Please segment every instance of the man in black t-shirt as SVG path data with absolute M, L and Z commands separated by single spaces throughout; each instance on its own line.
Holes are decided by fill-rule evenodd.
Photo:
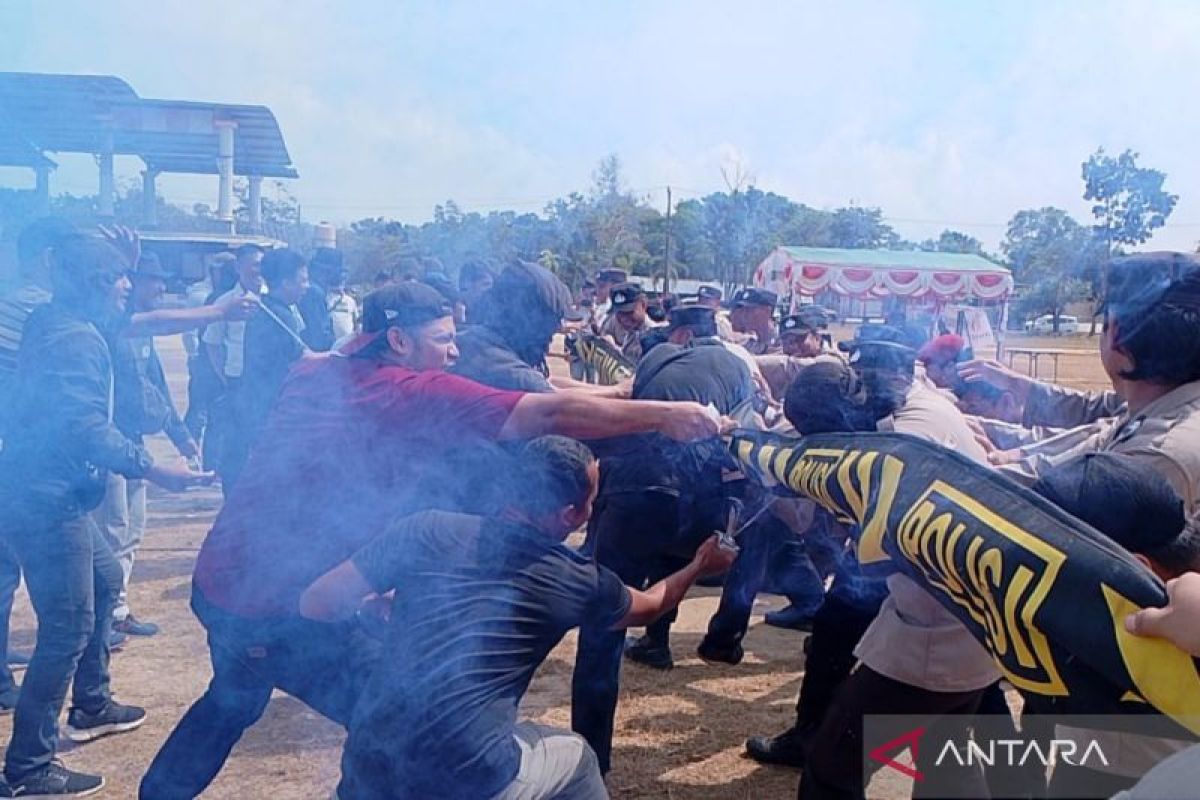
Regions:
M 710 538 L 686 567 L 643 591 L 625 586 L 615 573 L 566 547 L 561 540 L 589 519 L 598 484 L 598 465 L 584 444 L 562 437 L 546 435 L 523 447 L 510 507 L 494 519 L 443 512 L 426 512 L 402 519 L 352 557 L 313 583 L 300 598 L 300 611 L 306 617 L 327 623 L 350 618 L 366 595 L 395 591 L 384 653 L 354 711 L 343 758 L 339 800 L 383 800 L 393 798 L 607 798 L 595 754 L 581 737 L 566 731 L 517 720 L 518 705 L 538 667 L 567 631 L 584 623 L 617 629 L 647 623 L 676 606 L 696 578 L 726 570 L 733 558 Z

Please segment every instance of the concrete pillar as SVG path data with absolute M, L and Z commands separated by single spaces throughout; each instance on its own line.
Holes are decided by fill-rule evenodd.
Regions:
M 48 166 L 40 166 L 35 168 L 36 181 L 35 184 L 35 197 L 36 211 L 37 215 L 42 216 L 49 214 L 50 202 L 50 172 L 52 168 Z
M 234 132 L 236 128 L 236 123 L 229 121 L 217 121 L 215 125 L 218 135 L 218 157 L 217 162 L 219 179 L 217 216 L 221 221 L 233 222 L 233 175 L 234 153 Z
M 148 168 L 142 172 L 143 182 L 143 195 L 142 226 L 148 228 L 156 227 L 158 223 L 157 214 L 156 179 L 158 172 Z
M 249 219 L 251 231 L 257 233 L 262 232 L 262 204 L 261 200 L 262 180 L 262 176 L 256 175 L 252 175 L 248 177 L 249 191 L 248 195 L 249 213 Z
M 112 131 L 103 134 L 100 153 L 98 154 L 99 174 L 98 215 L 102 218 L 112 218 L 115 214 L 114 206 L 115 200 L 115 186 L 113 152 L 114 146 Z

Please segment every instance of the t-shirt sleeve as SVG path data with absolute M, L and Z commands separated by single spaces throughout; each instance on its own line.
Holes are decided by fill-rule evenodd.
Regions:
M 440 430 L 448 433 L 465 432 L 491 439 L 497 438 L 512 411 L 526 393 L 492 388 L 462 377 L 442 372 L 422 372 L 416 379 L 418 384 L 411 393 L 406 393 L 411 400 L 394 409 L 405 418 L 402 424 L 409 425 L 415 424 L 427 426 L 429 430 Z
M 587 617 L 591 624 L 604 629 L 610 628 L 626 616 L 630 608 L 632 600 L 629 590 L 618 576 L 611 570 L 603 566 L 596 565 L 597 574 L 596 591 L 588 608 Z
M 381 534 L 374 538 L 352 556 L 351 560 L 355 567 L 376 593 L 384 593 L 396 587 L 401 580 L 405 567 L 411 564 L 411 547 L 417 536 L 436 524 L 436 514 L 426 512 L 405 517 L 395 521 Z

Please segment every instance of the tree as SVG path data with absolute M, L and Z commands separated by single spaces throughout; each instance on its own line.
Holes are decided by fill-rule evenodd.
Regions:
M 881 248 L 894 246 L 900 243 L 900 238 L 890 226 L 884 223 L 881 209 L 852 206 L 838 209 L 833 214 L 830 229 L 832 246 L 842 248 Z
M 1102 247 L 1089 228 L 1081 225 L 1061 209 L 1047 207 L 1020 211 L 1011 219 L 1001 248 L 1010 262 L 1015 282 L 1020 287 L 1015 304 L 1018 312 L 1030 317 L 1048 313 L 1054 315 L 1053 328 L 1058 333 L 1059 318 L 1064 306 L 1087 296 L 1088 286 L 1083 278 L 1103 256 Z
M 920 245 L 921 250 L 950 253 L 985 255 L 981 242 L 968 234 L 947 229 L 942 232 L 937 240 L 927 240 Z
M 1107 292 L 1107 262 L 1121 245 L 1136 245 L 1144 243 L 1156 229 L 1162 227 L 1174 209 L 1178 196 L 1164 191 L 1165 172 L 1137 166 L 1138 154 L 1128 149 L 1116 157 L 1108 156 L 1101 146 L 1082 166 L 1082 177 L 1085 183 L 1083 198 L 1094 203 L 1091 210 L 1096 221 L 1093 227 L 1098 238 L 1105 243 L 1105 263 L 1091 276 L 1094 291 L 1101 297 Z M 1095 321 L 1090 332 L 1095 333 Z

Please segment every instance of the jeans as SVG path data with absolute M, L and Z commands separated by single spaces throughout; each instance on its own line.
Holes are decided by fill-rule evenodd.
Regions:
M 17 691 L 15 680 L 7 659 L 10 629 L 10 619 L 16 591 L 20 583 L 20 567 L 15 555 L 4 541 L 0 540 L 0 697 Z
M 792 605 L 812 614 L 821 606 L 825 593 L 824 582 L 806 551 L 804 541 L 781 522 L 767 513 L 739 538 L 740 551 L 726 578 L 718 609 L 710 621 L 707 638 L 723 645 L 735 645 L 741 642 L 747 632 L 755 598 L 770 576 L 775 585 L 769 587 L 785 595 Z
M 122 577 L 121 589 L 113 612 L 113 619 L 120 622 L 129 616 L 127 592 L 137 549 L 144 538 L 146 523 L 146 481 L 142 479 L 129 479 L 115 473 L 109 473 L 104 500 L 93 513 L 93 518 L 120 566 Z
M 493 798 L 493 800 L 606 800 L 608 795 L 595 755 L 587 743 L 578 735 L 559 729 L 526 721 L 517 724 L 513 733 L 521 750 L 521 761 L 519 773 L 512 784 Z
M 110 702 L 108 636 L 112 611 L 120 586 L 120 569 L 90 516 L 82 514 L 63 519 L 44 513 L 10 511 L 4 534 L 21 566 L 38 623 L 36 645 L 23 682 L 15 712 L 12 737 L 6 755 L 5 774 L 11 783 L 43 770 L 55 755 L 58 732 L 57 723 L 69 684 L 73 683 L 73 706 L 91 714 L 100 711 Z
M 335 722 L 346 726 L 378 655 L 378 642 L 367 637 L 354 623 L 331 625 L 296 618 L 263 620 L 248 619 L 226 612 L 209 603 L 198 589 L 193 589 L 192 608 L 207 630 L 213 676 L 205 694 L 184 714 L 151 764 L 141 784 L 139 795 L 144 800 L 162 800 L 197 797 L 214 779 L 243 733 L 263 715 L 274 688 L 286 692 Z
M 714 494 L 688 501 L 661 491 L 602 493 L 596 502 L 585 546 L 599 564 L 613 570 L 626 585 L 641 589 L 685 566 L 702 542 L 723 524 L 724 497 Z M 585 625 L 580 630 L 572 686 L 572 730 L 584 737 L 595 752 L 602 772 L 609 771 L 613 728 L 625 636 L 624 630 L 611 631 Z M 666 644 L 676 613 L 672 610 L 647 627 L 647 636 Z
M 187 389 L 188 405 L 184 418 L 184 422 L 195 441 L 201 442 L 209 420 L 209 415 L 213 402 L 223 391 L 223 385 L 215 373 L 202 344 L 199 352 L 187 359 L 189 378 Z

